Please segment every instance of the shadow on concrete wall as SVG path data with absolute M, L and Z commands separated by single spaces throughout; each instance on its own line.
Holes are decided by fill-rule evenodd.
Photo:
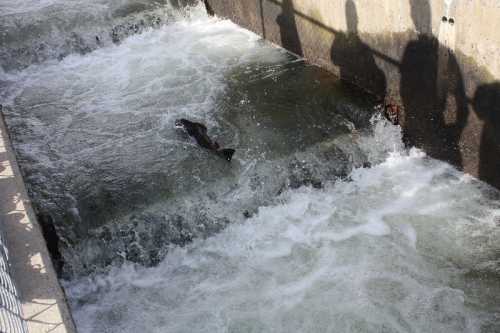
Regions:
M 264 10 L 263 1 L 265 0 L 259 0 L 259 11 L 260 13 L 261 27 L 262 36 L 265 40 L 266 36 L 266 29 L 264 21 Z
M 453 52 L 439 42 L 432 34 L 430 3 L 426 0 L 410 0 L 411 14 L 417 33 L 417 38 L 409 42 L 406 46 L 399 69 L 401 75 L 400 88 L 400 94 L 405 112 L 401 123 L 405 130 L 405 142 L 410 146 L 422 147 L 430 156 L 452 163 L 462 169 L 463 165 L 459 145 L 460 138 L 468 117 L 468 106 L 461 72 Z
M 298 32 L 294 13 L 294 9 L 292 0 L 283 0 L 281 4 L 281 14 L 276 18 L 276 22 L 280 28 L 281 44 L 283 47 L 299 56 L 303 56 L 302 46 Z
M 386 78 L 383 71 L 377 65 L 375 61 L 374 55 L 369 46 L 362 41 L 358 34 L 358 17 L 356 7 L 354 1 L 348 0 L 345 6 L 345 10 L 347 26 L 347 33 L 337 32 L 331 49 L 331 62 L 338 67 L 341 79 L 354 83 L 364 88 L 374 94 L 382 100 L 384 100 L 386 95 Z
M 500 81 L 495 83 L 483 85 L 477 88 L 472 102 L 476 114 L 484 123 L 481 135 L 481 141 L 479 155 L 479 175 L 480 179 L 484 180 L 500 189 L 500 179 L 499 175 L 500 171 L 500 88 Z
M 203 0 L 203 2 L 205 6 L 206 12 L 207 10 L 208 15 L 213 16 L 215 14 L 213 9 L 212 8 L 208 0 Z
M 296 23 L 296 17 L 332 34 L 334 38 L 331 48 L 330 59 L 333 67 L 338 69 L 341 78 L 362 87 L 380 97 L 394 97 L 394 91 L 387 92 L 389 86 L 386 75 L 392 66 L 400 76 L 399 89 L 399 96 L 402 108 L 399 121 L 405 132 L 404 138 L 407 145 L 423 148 L 430 156 L 443 160 L 469 172 L 476 173 L 481 178 L 500 189 L 500 82 L 479 86 L 473 94 L 470 88 L 477 82 L 484 81 L 486 70 L 472 63 L 462 64 L 454 52 L 432 35 L 432 14 L 429 0 L 409 0 L 412 20 L 415 26 L 416 33 L 413 39 L 405 45 L 401 60 L 395 59 L 369 46 L 360 36 L 358 30 L 358 16 L 354 0 L 346 0 L 346 10 L 347 32 L 336 30 L 316 19 L 294 9 L 291 0 L 260 0 L 262 30 L 265 30 L 265 13 L 266 3 L 280 7 L 281 11 L 276 20 L 279 26 L 282 46 L 302 56 L 304 47 L 301 42 Z M 372 45 L 384 44 L 383 36 L 367 35 Z M 474 98 L 468 98 L 462 72 L 467 67 L 468 91 Z M 390 38 L 400 38 L 406 40 L 408 32 Z M 479 148 L 473 136 L 481 137 Z M 384 67 L 384 71 L 377 65 L 376 58 Z M 273 15 L 271 9 L 267 15 Z M 475 158 L 477 151 L 480 158 Z M 272 26 L 266 30 L 272 31 Z

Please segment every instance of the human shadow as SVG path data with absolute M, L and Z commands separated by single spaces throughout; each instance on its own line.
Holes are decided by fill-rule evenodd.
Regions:
M 472 102 L 476 115 L 484 122 L 481 134 L 481 138 L 479 152 L 479 164 L 478 171 L 480 179 L 487 182 L 495 187 L 500 188 L 500 180 L 498 176 L 500 169 L 500 82 L 495 82 L 490 84 L 486 84 L 478 87 L 476 91 Z
M 468 114 L 468 107 L 462 75 L 457 61 L 452 51 L 442 44 L 432 35 L 431 26 L 431 12 L 429 0 L 410 0 L 411 14 L 417 33 L 417 37 L 408 43 L 405 49 L 400 66 L 401 79 L 400 84 L 400 91 L 404 112 L 400 122 L 404 130 L 405 143 L 409 146 L 416 146 L 425 150 L 431 156 L 449 162 L 460 168 L 463 167 L 462 158 L 459 145 L 460 137 L 467 122 Z
M 361 40 L 358 34 L 358 17 L 355 3 L 351 0 L 346 0 L 345 10 L 347 25 L 347 33 L 340 32 L 336 32 L 334 41 L 331 50 L 331 62 L 339 68 L 340 78 L 345 81 L 350 82 L 362 87 L 375 95 L 383 101 L 385 98 L 387 84 L 385 74 L 376 64 L 373 53 L 370 47 Z
M 280 34 L 282 46 L 286 49 L 290 51 L 299 56 L 303 56 L 303 52 L 301 43 L 296 24 L 295 17 L 295 12 L 292 0 L 283 0 L 281 4 L 281 12 L 276 19 L 276 23 L 277 23 L 280 29 Z

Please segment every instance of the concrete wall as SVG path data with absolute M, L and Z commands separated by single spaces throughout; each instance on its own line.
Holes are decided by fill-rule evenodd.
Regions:
M 0 256 L 0 332 L 11 333 L 23 333 L 27 331 L 31 333 L 47 332 L 58 333 L 69 333 L 76 332 L 64 294 L 60 286 L 46 246 L 42 232 L 38 224 L 25 188 L 9 139 L 0 107 L 0 231 L 4 237 L 6 248 L 2 251 L 4 243 L 0 242 L 0 254 L 5 253 L 9 254 L 7 262 L 6 256 Z M 5 274 L 8 270 L 9 275 Z
M 500 33 L 500 1 L 492 0 L 239 0 L 206 0 L 207 6 L 217 15 L 228 18 L 320 66 L 329 69 L 344 79 L 354 83 L 377 95 L 389 105 L 389 109 L 403 127 L 407 143 L 423 148 L 432 156 L 452 163 L 465 171 L 500 188 Z

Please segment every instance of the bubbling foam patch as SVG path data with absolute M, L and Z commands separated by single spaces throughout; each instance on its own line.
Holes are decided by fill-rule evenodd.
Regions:
M 78 327 L 83 332 L 135 332 L 139 331 L 198 332 L 258 331 L 263 332 L 322 332 L 330 330 L 345 332 L 466 332 L 495 331 L 499 313 L 498 300 L 499 283 L 492 280 L 475 280 L 474 273 L 499 277 L 498 273 L 484 268 L 493 264 L 500 233 L 493 220 L 498 212 L 498 203 L 488 199 L 486 186 L 458 172 L 448 165 L 428 158 L 419 150 L 393 149 L 391 142 L 400 138 L 398 129 L 380 119 L 374 122 L 374 135 L 362 138 L 373 155 L 383 160 L 371 168 L 355 168 L 348 180 L 332 183 L 319 191 L 309 187 L 285 191 L 276 204 L 261 208 L 251 219 L 230 226 L 214 236 L 172 249 L 158 266 L 152 268 L 130 265 L 115 268 L 106 274 L 86 277 L 64 283 Z M 383 138 L 388 145 L 381 144 L 377 153 L 370 146 Z M 474 245 L 480 238 L 484 246 Z
M 48 60 L 62 59 L 71 54 L 86 54 L 101 47 L 119 43 L 129 36 L 141 33 L 149 29 L 154 29 L 176 21 L 208 17 L 202 2 L 195 0 L 126 0 L 118 1 L 96 0 L 80 1 L 70 0 L 66 1 L 54 0 L 37 1 L 25 0 L 13 1 L 7 0 L 0 3 L 0 65 L 6 71 L 13 71 L 23 69 L 33 64 L 38 64 Z

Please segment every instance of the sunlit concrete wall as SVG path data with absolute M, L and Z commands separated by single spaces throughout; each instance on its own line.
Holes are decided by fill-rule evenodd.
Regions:
M 424 149 L 432 156 L 452 163 L 463 170 L 500 188 L 500 133 L 500 93 L 500 1 L 491 0 L 233 0 L 206 0 L 207 5 L 217 16 L 226 17 L 320 66 L 329 69 L 341 77 L 375 94 L 388 105 L 403 128 L 407 143 Z
M 64 333 L 71 333 L 76 332 L 64 294 L 61 288 L 49 255 L 45 241 L 25 189 L 24 183 L 13 152 L 3 118 L 0 105 L 0 232 L 3 236 L 0 248 L 0 332 L 11 333 L 37 333 L 41 332 Z

